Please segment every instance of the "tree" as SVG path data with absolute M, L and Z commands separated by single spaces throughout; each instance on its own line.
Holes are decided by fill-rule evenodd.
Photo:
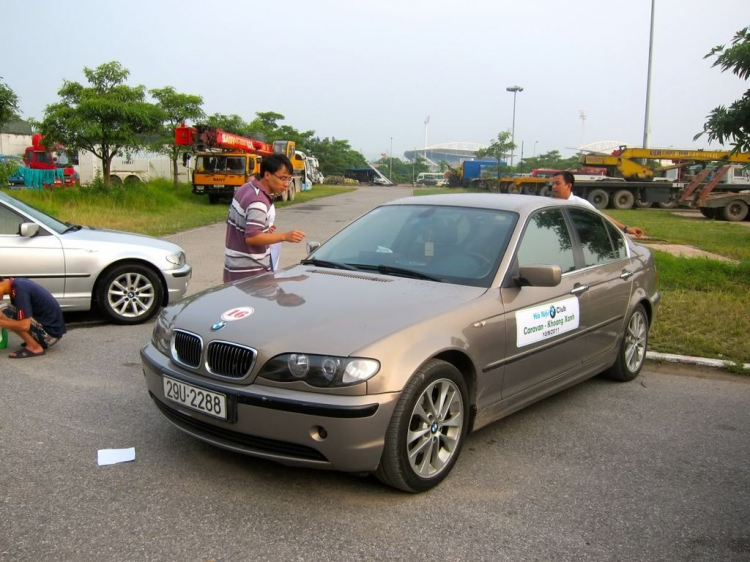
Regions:
M 368 164 L 362 154 L 351 148 L 347 140 L 339 140 L 332 138 L 324 138 L 323 140 L 317 139 L 313 140 L 311 151 L 318 159 L 320 164 L 320 169 L 324 176 L 334 175 L 343 176 L 347 168 L 356 167 L 363 167 Z
M 159 139 L 153 144 L 156 151 L 167 154 L 172 162 L 174 185 L 178 185 L 178 160 L 181 149 L 174 143 L 174 129 L 181 123 L 189 120 L 194 121 L 201 119 L 204 115 L 202 108 L 203 101 L 202 96 L 178 93 L 171 85 L 163 88 L 150 90 L 150 94 L 157 100 L 157 106 L 161 112 L 161 122 L 159 130 Z
M 742 98 L 734 102 L 727 108 L 723 106 L 716 107 L 708 116 L 703 131 L 695 136 L 694 141 L 706 132 L 709 142 L 716 140 L 721 144 L 732 142 L 733 152 L 750 152 L 750 89 L 743 94 Z M 719 66 L 724 71 L 730 70 L 742 80 L 747 80 L 750 76 L 750 27 L 746 27 L 736 33 L 729 47 L 722 45 L 713 48 L 704 58 L 716 57 L 712 67 Z
M 158 132 L 161 121 L 161 112 L 157 107 L 145 100 L 145 88 L 141 86 L 130 87 L 124 84 L 130 72 L 121 66 L 119 62 L 113 61 L 91 69 L 86 67 L 82 70 L 90 86 L 74 82 L 65 81 L 58 93 L 62 101 L 47 106 L 40 128 L 46 146 L 63 145 L 69 150 L 86 150 L 94 154 L 102 163 L 104 182 L 109 185 L 110 179 L 111 161 L 115 155 L 128 151 L 134 151 L 146 146 L 146 134 Z
M 511 133 L 507 131 L 503 131 L 498 134 L 496 139 L 492 140 L 488 148 L 477 150 L 475 155 L 479 158 L 493 157 L 498 161 L 497 170 L 497 177 L 500 178 L 501 174 L 501 160 L 512 150 L 516 148 L 516 144 L 509 140 Z
M 246 137 L 253 137 L 253 133 L 250 129 L 249 124 L 242 119 L 238 114 L 225 115 L 216 113 L 209 116 L 205 119 L 205 124 L 227 132 Z
M 578 168 L 580 157 L 580 153 L 568 158 L 563 158 L 558 150 L 553 150 L 534 157 L 524 158 L 517 167 L 519 172 L 530 172 L 534 169 L 543 168 L 563 170 L 568 170 Z
M 18 97 L 11 88 L 2 82 L 0 82 L 0 127 L 1 127 L 11 120 L 18 119 L 19 117 Z

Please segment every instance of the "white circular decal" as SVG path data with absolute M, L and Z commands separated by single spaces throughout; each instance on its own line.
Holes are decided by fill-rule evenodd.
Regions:
M 225 312 L 221 316 L 221 320 L 229 322 L 243 319 L 248 317 L 254 313 L 254 308 L 250 307 L 240 307 L 231 309 Z

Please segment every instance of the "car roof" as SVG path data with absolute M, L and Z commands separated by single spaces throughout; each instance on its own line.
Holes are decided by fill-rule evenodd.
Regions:
M 417 205 L 465 207 L 500 210 L 513 212 L 521 214 L 528 214 L 540 209 L 555 206 L 580 206 L 578 204 L 557 198 L 515 194 L 473 193 L 458 193 L 456 194 L 441 194 L 411 197 L 398 199 L 385 204 L 388 205 Z

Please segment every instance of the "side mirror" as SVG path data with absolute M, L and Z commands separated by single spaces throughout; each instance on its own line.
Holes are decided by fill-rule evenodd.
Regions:
M 19 235 L 23 237 L 27 237 L 29 238 L 35 236 L 39 231 L 39 225 L 35 223 L 29 222 L 24 222 L 19 227 Z
M 560 266 L 554 265 L 533 265 L 520 267 L 519 274 L 513 281 L 520 287 L 526 286 L 547 287 L 554 287 L 560 284 L 562 272 Z
M 311 254 L 321 246 L 321 243 L 316 241 L 309 241 L 311 242 L 307 242 L 306 247 L 308 256 Z

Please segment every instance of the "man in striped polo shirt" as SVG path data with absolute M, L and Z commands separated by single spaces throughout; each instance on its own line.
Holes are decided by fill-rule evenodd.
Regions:
M 225 283 L 261 274 L 273 269 L 270 253 L 270 245 L 279 242 L 299 243 L 306 236 L 303 232 L 296 230 L 277 232 L 275 227 L 269 223 L 269 212 L 273 205 L 274 196 L 281 194 L 287 189 L 292 179 L 293 166 L 288 158 L 281 154 L 275 154 L 261 160 L 260 173 L 236 191 L 229 209 L 225 243 L 225 258 L 223 279 Z

